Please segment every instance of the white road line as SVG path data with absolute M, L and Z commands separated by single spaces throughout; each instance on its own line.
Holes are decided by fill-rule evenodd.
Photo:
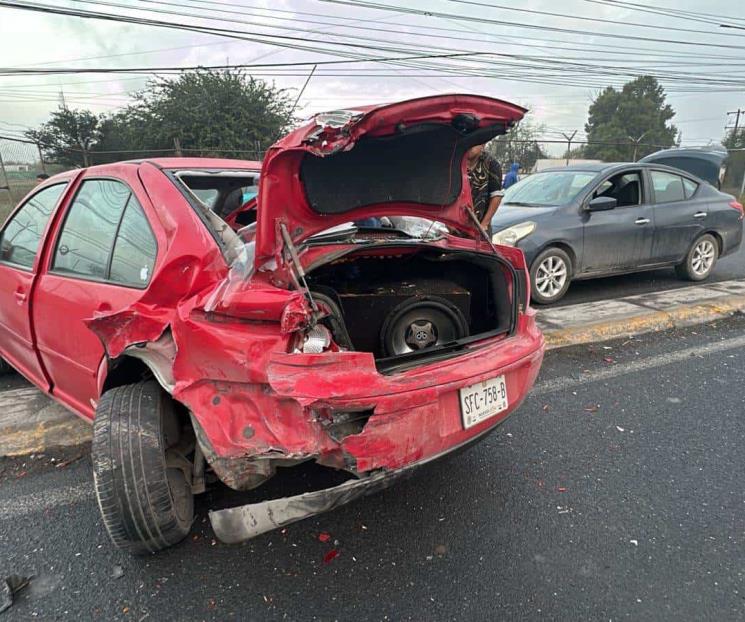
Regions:
M 62 488 L 50 488 L 38 493 L 27 495 L 20 495 L 16 493 L 12 498 L 6 498 L 0 497 L 0 521 L 14 520 L 30 514 L 34 514 L 57 508 L 73 505 L 91 500 L 95 498 L 92 481 Z
M 745 335 L 712 343 L 699 345 L 630 362 L 611 366 L 600 370 L 587 373 L 580 378 L 574 377 L 557 378 L 538 383 L 528 395 L 539 395 L 572 388 L 578 386 L 610 379 L 620 376 L 648 370 L 680 362 L 695 356 L 705 356 L 728 350 L 745 347 Z

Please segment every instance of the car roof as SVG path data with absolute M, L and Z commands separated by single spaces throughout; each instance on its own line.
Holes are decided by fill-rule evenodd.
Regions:
M 535 174 L 550 172 L 570 171 L 581 172 L 587 172 L 599 174 L 606 174 L 627 169 L 651 169 L 660 170 L 697 179 L 697 176 L 689 172 L 663 164 L 655 162 L 639 162 L 588 163 L 584 164 L 571 165 L 564 167 L 554 167 L 546 169 Z
M 260 170 L 262 165 L 261 161 L 240 160 L 236 159 L 218 158 L 175 157 L 174 157 L 168 158 L 149 158 L 145 160 L 133 161 L 140 163 L 148 162 L 160 167 L 170 169 L 192 169 L 196 168 L 211 169 L 233 169 Z
M 146 163 L 150 163 L 160 168 L 175 170 L 181 170 L 204 169 L 208 170 L 215 169 L 242 170 L 257 172 L 261 170 L 262 162 L 255 161 L 219 158 L 171 157 L 169 158 L 152 158 L 122 161 L 96 165 L 85 168 L 77 168 L 55 174 L 43 182 L 44 185 L 51 185 L 50 182 L 57 182 L 67 179 L 83 170 L 95 172 L 108 169 L 113 166 L 127 165 L 138 166 Z

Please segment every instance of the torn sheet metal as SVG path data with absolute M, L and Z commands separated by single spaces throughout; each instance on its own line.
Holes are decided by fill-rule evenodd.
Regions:
M 381 491 L 396 482 L 412 475 L 417 468 L 451 454 L 457 453 L 475 444 L 502 424 L 506 418 L 495 423 L 477 435 L 438 454 L 393 470 L 378 471 L 361 479 L 348 481 L 334 487 L 293 496 L 209 512 L 210 521 L 217 537 L 223 542 L 230 544 L 237 544 L 277 528 L 332 510 L 361 497 Z
M 335 487 L 288 497 L 216 511 L 209 511 L 211 524 L 218 538 L 225 543 L 235 544 L 308 517 L 332 510 L 362 496 L 384 489 L 405 475 L 412 467 L 390 472 L 380 472 L 362 479 L 348 481 Z

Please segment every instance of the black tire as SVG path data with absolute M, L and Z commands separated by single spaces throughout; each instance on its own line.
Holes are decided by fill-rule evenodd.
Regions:
M 550 247 L 541 252 L 533 262 L 530 272 L 531 300 L 537 303 L 545 305 L 554 303 L 561 299 L 566 293 L 570 285 L 573 267 L 572 262 L 568 254 L 558 247 Z M 542 292 L 538 286 L 537 280 L 539 270 L 544 263 L 550 261 L 552 258 L 563 263 L 565 270 L 565 278 L 563 284 L 555 292 L 549 291 Z
M 178 442 L 181 430 L 172 400 L 154 380 L 116 387 L 105 392 L 98 405 L 94 422 L 92 455 L 95 490 L 102 517 L 110 538 L 116 547 L 135 554 L 152 553 L 176 544 L 188 534 L 192 525 L 194 508 L 191 486 L 182 469 L 166 467 L 166 450 Z
M 695 240 L 686 256 L 685 261 L 675 267 L 676 274 L 683 279 L 693 281 L 702 281 L 708 278 L 715 268 L 719 254 L 719 245 L 717 240 L 710 234 L 704 234 Z M 707 254 L 710 258 L 710 262 L 706 268 L 702 269 L 701 265 L 702 253 Z
M 14 371 L 12 367 L 5 361 L 1 358 L 0 359 L 0 376 L 7 374 L 8 374 Z

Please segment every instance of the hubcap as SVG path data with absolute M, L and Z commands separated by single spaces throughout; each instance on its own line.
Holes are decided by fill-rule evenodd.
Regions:
M 546 298 L 552 298 L 559 294 L 566 282 L 568 277 L 568 273 L 567 266 L 563 259 L 557 256 L 549 256 L 544 259 L 538 267 L 536 274 L 536 288 L 540 294 Z
M 709 240 L 702 240 L 694 248 L 691 264 L 692 269 L 695 274 L 700 276 L 704 275 L 710 271 L 713 265 L 715 257 L 715 249 L 713 243 Z
M 437 332 L 431 321 L 422 320 L 418 320 L 411 323 L 406 332 L 406 336 L 405 341 L 411 348 L 416 350 L 425 348 L 437 342 Z

